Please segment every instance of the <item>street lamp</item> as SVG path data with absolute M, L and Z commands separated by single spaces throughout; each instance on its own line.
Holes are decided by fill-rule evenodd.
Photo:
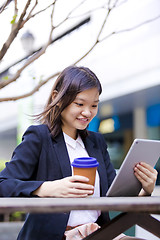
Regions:
M 34 43 L 34 41 L 35 39 L 32 33 L 28 31 L 27 31 L 21 36 L 21 40 L 22 46 L 26 53 L 30 54 L 31 52 L 32 54 Z
M 21 141 L 22 136 L 27 127 L 32 124 L 32 120 L 33 119 L 29 118 L 29 115 L 32 115 L 34 110 L 34 103 L 33 96 L 29 96 L 31 97 L 25 98 L 20 100 L 18 104 L 18 117 L 17 136 L 17 143 L 19 144 Z M 34 82 L 34 76 L 33 78 L 34 73 L 33 66 L 33 62 L 31 65 L 27 67 L 27 71 L 26 68 L 23 72 L 22 90 L 23 89 L 26 89 L 24 90 L 30 92 L 33 88 L 35 83 Z M 35 39 L 32 33 L 28 31 L 21 36 L 21 43 L 24 50 L 27 55 L 28 58 L 33 51 L 34 41 Z

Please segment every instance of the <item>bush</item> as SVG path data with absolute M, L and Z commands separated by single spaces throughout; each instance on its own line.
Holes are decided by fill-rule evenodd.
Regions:
M 18 212 L 20 211 L 16 212 L 15 212 L 11 214 L 10 215 L 9 221 L 11 222 L 20 221 L 24 221 L 26 216 L 26 213 L 22 212 Z
M 24 221 L 25 217 L 26 214 L 22 212 L 17 212 L 10 214 L 9 219 L 9 221 Z M 0 160 L 0 173 L 5 167 L 5 163 L 9 161 L 1 159 Z M 0 216 L 0 222 L 5 220 L 4 219 L 4 218 L 2 214 Z
M 5 163 L 9 161 L 0 159 L 0 173 L 5 167 Z

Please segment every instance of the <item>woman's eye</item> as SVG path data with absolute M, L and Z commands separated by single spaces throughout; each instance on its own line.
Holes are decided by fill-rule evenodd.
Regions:
M 79 103 L 74 103 L 79 106 L 83 106 L 83 104 Z
M 92 105 L 93 108 L 95 108 L 99 105 Z

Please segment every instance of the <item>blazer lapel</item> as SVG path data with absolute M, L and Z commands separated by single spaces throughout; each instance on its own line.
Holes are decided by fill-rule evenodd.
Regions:
M 90 157 L 92 157 L 96 158 L 100 165 L 101 161 L 102 163 L 101 154 L 99 148 L 97 148 L 95 143 L 88 137 L 90 136 L 88 136 L 85 141 L 85 146 L 88 153 Z
M 60 164 L 63 177 L 67 177 L 72 175 L 71 169 L 70 162 L 67 150 L 64 139 L 62 131 L 54 140 L 53 138 L 53 144 L 57 157 L 58 160 Z
M 95 143 L 88 137 L 90 136 L 88 136 L 85 141 L 85 146 L 88 153 L 90 157 L 92 157 L 96 158 L 99 163 L 99 165 L 97 169 L 100 177 L 101 188 L 102 194 L 104 191 L 105 184 L 106 180 L 105 182 L 106 171 L 103 158 L 102 155 L 102 154 L 99 148 L 97 148 Z

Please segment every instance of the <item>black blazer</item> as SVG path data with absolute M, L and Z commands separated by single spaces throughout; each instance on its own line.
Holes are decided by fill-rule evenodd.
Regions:
M 0 173 L 0 197 L 33 197 L 32 192 L 38 188 L 44 181 L 50 181 L 64 178 L 71 175 L 71 169 L 69 157 L 62 133 L 60 133 L 57 137 L 53 139 L 47 126 L 45 125 L 40 125 L 36 126 L 30 126 L 24 134 L 22 139 L 22 143 L 14 150 L 11 161 L 6 164 L 6 168 Z M 55 214 L 29 214 L 21 231 L 18 238 L 20 240 L 61 240 L 65 231 L 69 216 L 69 213 L 57 213 Z M 89 136 L 85 139 L 84 143 L 89 156 L 97 158 L 99 165 L 98 170 L 100 178 L 100 182 L 101 196 L 105 196 L 105 195 L 115 176 L 115 171 L 110 161 L 105 142 L 101 134 L 92 132 L 89 131 Z M 97 222 L 102 225 L 107 221 L 109 221 L 108 213 L 102 213 Z

